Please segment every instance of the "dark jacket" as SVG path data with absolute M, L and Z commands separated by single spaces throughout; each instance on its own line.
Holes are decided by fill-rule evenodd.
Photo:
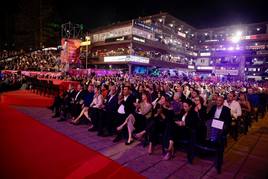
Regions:
M 224 122 L 224 126 L 223 131 L 227 134 L 230 128 L 232 119 L 231 117 L 231 113 L 229 108 L 225 106 L 223 106 L 220 116 L 218 120 L 222 121 Z M 213 119 L 216 111 L 217 107 L 215 104 L 211 109 L 208 114 L 208 119 Z
M 197 114 L 199 118 L 200 122 L 205 122 L 207 119 L 207 109 L 203 104 L 201 108 L 197 113 Z
M 87 92 L 86 90 L 82 90 L 79 94 L 79 91 L 77 91 L 74 97 L 74 98 L 75 101 L 73 102 L 78 103 L 82 100 L 84 100 L 84 97 Z M 76 95 L 78 94 L 78 96 Z M 76 97 L 77 96 L 77 99 Z
M 109 94 L 107 97 L 107 102 L 105 103 L 105 107 L 104 109 L 108 112 L 117 112 L 118 106 L 118 95 L 116 95 L 118 94 L 114 95 L 112 99 L 110 101 L 111 96 Z
M 72 91 L 65 91 L 63 95 L 64 97 L 64 104 L 67 105 L 73 102 L 75 95 L 76 94 L 75 90 L 70 90 Z
M 123 106 L 124 104 L 125 114 L 129 115 L 128 114 L 135 112 L 135 105 L 134 107 L 135 97 L 133 95 L 129 95 L 127 99 L 126 100 L 125 102 L 124 99 L 118 107 L 122 104 Z
M 84 105 L 87 107 L 89 107 L 93 100 L 94 96 L 94 92 L 89 92 L 87 91 L 84 96 Z
M 190 110 L 187 115 L 185 119 L 185 126 L 192 129 L 196 129 L 198 127 L 199 121 L 197 113 L 193 110 Z M 179 116 L 179 121 L 181 121 L 183 116 L 186 113 L 182 112 L 181 113 Z

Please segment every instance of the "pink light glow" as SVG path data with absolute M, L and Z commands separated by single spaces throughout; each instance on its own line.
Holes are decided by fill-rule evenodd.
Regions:
M 234 51 L 234 47 L 229 47 L 228 50 L 232 51 L 233 49 Z

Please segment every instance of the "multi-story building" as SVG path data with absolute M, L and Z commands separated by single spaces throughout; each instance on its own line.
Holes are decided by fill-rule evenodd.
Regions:
M 206 63 L 206 65 L 200 63 L 196 64 L 196 68 L 197 72 L 202 72 L 202 70 L 210 70 L 206 72 L 214 73 L 220 76 L 226 76 L 245 79 L 244 78 L 264 79 L 268 72 L 264 72 L 268 69 L 268 22 L 262 22 L 264 23 L 245 24 L 228 26 L 224 27 L 216 28 L 204 29 L 198 30 L 199 53 L 199 57 L 197 58 L 197 62 L 201 61 Z
M 166 13 L 158 14 L 118 23 L 96 29 L 90 32 L 91 43 L 88 63 L 92 65 L 98 65 L 99 68 L 119 68 L 127 70 L 132 73 L 150 73 L 156 69 L 163 71 L 167 71 L 172 74 L 192 72 L 208 75 L 213 73 L 218 76 L 226 76 L 238 78 L 260 78 L 265 75 L 265 71 L 267 71 L 268 45 L 268 22 L 252 24 L 235 25 L 226 27 L 203 29 L 197 29 L 186 23 Z

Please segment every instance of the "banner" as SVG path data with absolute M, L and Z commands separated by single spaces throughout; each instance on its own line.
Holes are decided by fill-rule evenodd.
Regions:
M 208 58 L 197 58 L 195 63 L 197 67 L 198 66 L 209 66 L 210 64 L 210 59 Z
M 239 74 L 239 71 L 237 70 L 232 70 L 222 69 L 224 70 L 219 69 L 215 69 L 213 72 L 217 75 L 234 75 L 234 76 Z
M 45 76 L 58 77 L 62 76 L 62 73 L 60 72 L 48 72 L 32 71 L 25 71 L 9 70 L 3 70 L 2 73 L 5 74 L 15 74 L 19 72 L 23 75 L 31 77 L 29 76 L 33 76 L 40 75 Z
M 67 72 L 72 76 L 76 76 L 78 77 L 90 75 L 91 73 L 95 73 L 97 77 L 98 76 L 106 76 L 104 75 L 110 76 L 118 74 L 122 73 L 121 72 L 121 70 L 115 70 L 97 69 L 71 69 Z M 63 75 L 63 73 L 61 72 L 49 72 L 31 71 L 20 71 L 22 75 L 29 76 L 33 76 L 40 75 L 44 76 L 59 77 Z M 4 74 L 14 74 L 20 72 L 16 70 L 2 70 L 1 72 Z
M 97 77 L 98 76 L 105 76 L 105 75 L 109 76 L 113 75 L 120 74 L 120 70 L 114 70 L 98 69 L 70 69 L 69 72 L 70 75 L 73 76 L 83 76 L 87 75 L 85 76 L 92 74 L 90 73 L 95 73 Z
M 63 50 L 61 52 L 61 63 L 73 64 L 77 64 L 79 62 L 80 48 L 81 40 L 75 39 L 64 39 L 64 37 L 61 41 L 62 48 Z

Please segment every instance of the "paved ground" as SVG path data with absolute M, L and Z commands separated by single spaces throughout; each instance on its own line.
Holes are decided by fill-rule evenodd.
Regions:
M 52 114 L 48 109 L 42 108 L 16 107 L 19 110 L 31 116 L 40 122 L 84 145 L 99 152 L 123 165 L 132 169 L 140 174 L 152 179 L 165 178 L 175 179 L 182 178 L 243 178 L 247 179 L 256 178 L 268 178 L 268 115 L 263 119 L 256 123 L 255 122 L 247 135 L 242 135 L 236 143 L 232 139 L 228 139 L 228 146 L 225 150 L 224 162 L 222 170 L 222 174 L 218 174 L 213 166 L 213 162 L 208 158 L 202 158 L 196 157 L 192 166 L 186 162 L 186 155 L 183 151 L 178 151 L 175 158 L 170 161 L 165 161 L 161 160 L 161 150 L 159 145 L 153 155 L 149 156 L 146 151 L 139 142 L 135 142 L 131 146 L 127 146 L 122 142 L 114 144 L 112 141 L 113 137 L 98 137 L 95 132 L 88 132 L 86 125 L 75 126 L 66 122 L 57 122 L 56 119 L 51 118 Z

